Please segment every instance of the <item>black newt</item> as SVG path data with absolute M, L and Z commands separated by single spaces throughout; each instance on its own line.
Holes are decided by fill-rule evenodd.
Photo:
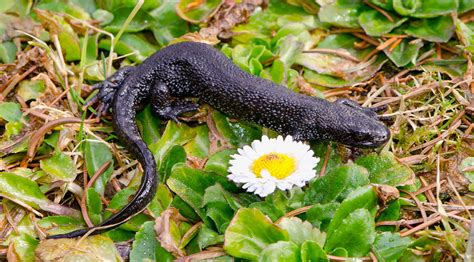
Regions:
M 48 236 L 49 239 L 79 237 L 92 230 L 91 234 L 97 234 L 118 226 L 143 210 L 154 196 L 159 178 L 153 156 L 141 137 L 135 121 L 136 114 L 146 103 L 151 102 L 153 110 L 160 118 L 178 121 L 177 117 L 184 113 L 197 110 L 199 105 L 185 98 L 196 98 L 233 118 L 250 121 L 276 131 L 284 135 L 292 135 L 295 140 L 329 140 L 356 147 L 377 147 L 386 143 L 391 135 L 389 130 L 379 119 L 375 108 L 363 108 L 353 101 L 344 99 L 331 103 L 323 99 L 303 95 L 292 91 L 285 87 L 252 75 L 242 70 L 220 52 L 207 44 L 190 42 L 183 42 L 168 46 L 157 52 L 136 67 L 123 67 L 105 81 L 94 86 L 100 90 L 94 100 L 100 100 L 101 104 L 98 109 L 98 113 L 104 113 L 112 105 L 114 130 L 130 152 L 138 158 L 144 169 L 141 184 L 133 200 L 118 212 L 95 227 L 83 229 L 64 234 Z

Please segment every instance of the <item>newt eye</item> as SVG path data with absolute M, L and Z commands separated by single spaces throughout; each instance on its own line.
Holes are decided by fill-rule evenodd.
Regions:
M 355 132 L 354 137 L 357 141 L 363 141 L 367 139 L 367 134 L 366 134 L 362 132 Z

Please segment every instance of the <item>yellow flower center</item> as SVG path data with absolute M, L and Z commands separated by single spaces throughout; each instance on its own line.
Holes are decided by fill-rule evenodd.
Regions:
M 261 171 L 264 169 L 268 171 L 270 175 L 278 179 L 283 179 L 287 177 L 293 173 L 296 169 L 296 160 L 288 155 L 272 152 L 267 154 L 263 155 L 256 160 L 254 162 L 252 166 L 252 171 L 257 177 L 261 177 Z

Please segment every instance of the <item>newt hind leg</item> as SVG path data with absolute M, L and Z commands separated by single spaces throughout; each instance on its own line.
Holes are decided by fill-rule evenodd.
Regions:
M 94 90 L 99 89 L 99 92 L 88 102 L 86 106 L 91 105 L 98 101 L 101 103 L 97 109 L 97 115 L 105 114 L 112 104 L 114 95 L 116 91 L 121 85 L 127 76 L 133 71 L 135 67 L 130 66 L 126 66 L 119 69 L 112 75 L 102 82 L 93 85 L 92 88 Z
M 151 91 L 151 103 L 153 111 L 161 118 L 167 120 L 172 120 L 177 123 L 179 122 L 178 117 L 183 114 L 189 112 L 195 111 L 199 109 L 199 105 L 191 101 L 171 96 L 170 91 L 167 86 L 159 82 Z

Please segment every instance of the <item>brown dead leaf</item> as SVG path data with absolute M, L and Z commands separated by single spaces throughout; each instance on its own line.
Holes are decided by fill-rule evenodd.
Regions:
M 171 207 L 162 212 L 160 217 L 155 220 L 155 231 L 157 235 L 157 238 L 163 248 L 172 253 L 176 257 L 181 257 L 186 256 L 185 251 L 179 248 L 180 239 L 174 239 L 172 232 L 172 227 L 177 228 L 181 222 L 187 221 L 187 219 L 182 216 L 176 208 Z
M 243 23 L 247 22 L 252 12 L 258 7 L 265 8 L 268 4 L 268 0 L 244 0 L 237 4 L 235 0 L 226 0 L 221 6 L 207 22 L 208 26 L 207 28 L 202 28 L 199 33 L 205 38 L 212 38 L 213 36 L 217 36 L 224 39 L 227 39 L 233 36 L 232 28 L 237 25 Z
M 392 186 L 386 185 L 377 184 L 373 184 L 374 187 L 377 193 L 379 205 L 382 207 L 379 209 L 379 213 L 380 212 L 385 209 L 390 201 L 397 199 L 401 196 L 397 188 Z

